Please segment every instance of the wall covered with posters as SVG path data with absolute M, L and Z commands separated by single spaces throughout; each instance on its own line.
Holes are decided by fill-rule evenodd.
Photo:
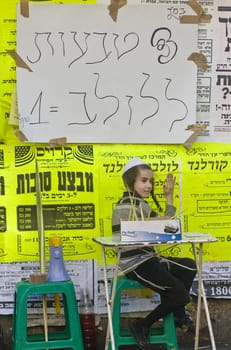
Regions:
M 0 288 L 0 314 L 12 313 L 14 288 L 16 282 L 22 278 L 28 278 L 29 274 L 39 270 L 38 235 L 38 227 L 36 207 L 36 163 L 38 165 L 46 242 L 46 258 L 49 263 L 48 244 L 48 236 L 62 235 L 64 255 L 68 272 L 74 281 L 78 299 L 82 288 L 87 288 L 94 303 L 96 313 L 106 313 L 100 248 L 91 241 L 94 236 L 111 235 L 111 214 L 114 206 L 123 191 L 121 177 L 123 166 L 131 156 L 138 156 L 151 164 L 155 174 L 154 184 L 157 197 L 162 207 L 165 205 L 162 190 L 165 177 L 168 172 L 172 172 L 176 177 L 175 204 L 185 232 L 209 232 L 219 239 L 217 243 L 204 246 L 204 264 L 203 273 L 207 296 L 217 298 L 231 298 L 231 264 L 230 260 L 231 228 L 230 214 L 231 210 L 231 194 L 230 189 L 231 175 L 231 143 L 211 142 L 215 130 L 222 134 L 222 127 L 207 128 L 204 134 L 188 151 L 183 145 L 165 144 L 136 144 L 65 144 L 52 146 L 42 143 L 31 143 L 21 142 L 17 136 L 17 114 L 14 101 L 15 97 L 16 73 L 15 63 L 6 52 L 15 48 L 16 34 L 16 0 L 8 0 L 7 5 L 0 5 L 0 47 L 0 138 L 3 142 L 0 146 L 0 274 L 2 282 Z M 211 34 L 211 24 L 202 24 L 198 32 L 198 43 L 200 50 L 207 55 L 209 66 L 206 72 L 198 70 L 197 83 L 197 124 L 211 125 L 210 112 L 215 109 L 211 105 L 212 77 L 216 72 L 212 68 L 212 47 L 214 43 Z M 189 246 L 178 249 L 168 249 L 167 254 L 193 256 Z M 109 276 L 112 276 L 114 265 L 114 250 L 108 250 Z M 217 107 L 227 108 L 229 95 L 223 92 Z M 213 1 L 200 1 L 206 11 L 214 15 Z M 218 124 L 218 115 L 214 120 L 218 125 L 224 119 L 227 127 L 228 112 L 221 114 Z M 143 300 L 142 309 L 148 308 L 155 300 Z M 180 14 L 169 4 L 169 14 L 176 17 Z M 227 141 L 228 129 L 224 127 L 225 132 L 222 141 Z M 140 308 L 140 300 L 135 305 L 133 300 L 133 310 Z M 230 64 L 223 55 L 223 61 L 226 66 Z M 192 292 L 196 294 L 196 279 Z M 129 311 L 129 299 L 124 308 Z M 220 92 L 226 87 L 221 86 Z
M 92 236 L 111 235 L 111 215 L 113 208 L 123 191 L 121 177 L 123 166 L 131 156 L 138 156 L 150 163 L 155 173 L 154 184 L 157 197 L 162 207 L 165 205 L 162 190 L 165 177 L 168 172 L 172 172 L 176 177 L 175 202 L 178 209 L 177 213 L 181 218 L 184 232 L 205 232 L 213 234 L 218 239 L 217 243 L 204 245 L 204 277 L 207 294 L 212 297 L 230 297 L 230 246 L 231 242 L 230 227 L 230 217 L 231 203 L 230 196 L 231 146 L 226 145 L 225 150 L 222 143 L 196 143 L 188 152 L 182 145 L 161 145 L 120 145 L 72 145 L 60 146 L 50 149 L 43 145 L 8 144 L 0 146 L 1 162 L 0 188 L 1 192 L 0 219 L 1 241 L 0 260 L 0 274 L 4 282 L 1 286 L 1 296 L 7 304 L 16 282 L 21 276 L 26 277 L 35 269 L 39 269 L 38 258 L 38 228 L 36 212 L 36 201 L 35 170 L 37 161 L 41 183 L 41 192 L 46 242 L 50 235 L 60 235 L 63 240 L 64 257 L 67 262 L 68 270 L 75 281 L 77 293 L 83 288 L 88 288 L 94 298 L 101 300 L 104 293 L 102 287 L 102 273 L 98 268 L 101 264 L 101 251 L 92 241 Z M 167 254 L 194 256 L 189 246 L 179 249 L 168 249 Z M 108 250 L 108 264 L 114 266 L 114 251 Z M 48 245 L 46 243 L 47 251 L 46 257 L 49 262 Z M 100 313 L 104 309 L 98 305 Z

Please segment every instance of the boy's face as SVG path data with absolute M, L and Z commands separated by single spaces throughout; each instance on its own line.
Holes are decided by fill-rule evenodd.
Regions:
M 151 191 L 153 186 L 153 171 L 148 169 L 140 169 L 137 177 L 136 178 L 134 185 L 134 189 L 142 198 L 146 198 L 149 197 Z

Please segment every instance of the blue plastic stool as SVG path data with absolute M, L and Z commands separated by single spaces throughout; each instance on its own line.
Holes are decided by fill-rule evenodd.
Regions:
M 12 329 L 12 334 L 13 350 L 52 349 L 61 349 L 61 348 L 77 350 L 83 350 L 82 334 L 76 298 L 73 282 L 71 280 L 63 282 L 48 282 L 36 284 L 33 284 L 28 281 L 20 282 L 16 285 L 14 300 L 14 309 Z M 45 340 L 45 334 L 28 334 L 27 325 L 27 305 L 29 297 L 35 295 L 46 295 L 48 294 L 58 294 L 62 296 L 65 324 L 65 328 L 62 332 L 48 333 L 48 340 Z
M 144 286 L 139 283 L 139 282 L 129 279 L 124 276 L 118 276 L 116 287 L 113 310 L 112 319 L 114 333 L 115 343 L 115 349 L 119 349 L 120 346 L 133 345 L 137 344 L 136 341 L 127 328 L 121 328 L 120 320 L 121 304 L 121 294 L 123 290 L 148 289 Z M 168 350 L 178 350 L 178 345 L 173 315 L 172 312 L 163 318 L 163 323 L 161 327 L 152 327 L 150 333 L 150 344 L 165 344 Z M 111 343 L 109 343 L 109 349 L 111 349 Z

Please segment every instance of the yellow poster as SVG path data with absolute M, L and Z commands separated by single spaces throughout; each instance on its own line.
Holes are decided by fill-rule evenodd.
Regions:
M 230 166 L 228 156 L 229 152 L 223 152 L 223 144 L 196 144 L 188 153 L 183 146 L 149 145 L 125 145 L 99 146 L 99 162 L 100 200 L 101 226 L 104 235 L 111 235 L 111 217 L 113 209 L 125 189 L 121 178 L 122 170 L 128 159 L 134 156 L 139 157 L 151 165 L 154 172 L 154 191 L 162 209 L 158 214 L 162 215 L 164 211 L 165 207 L 163 188 L 165 178 L 168 172 L 173 173 L 176 178 L 176 184 L 174 194 L 174 203 L 177 209 L 177 216 L 181 219 L 183 232 L 194 232 L 209 233 L 218 238 L 218 243 L 204 245 L 204 261 L 208 261 L 229 260 L 229 248 L 230 236 L 229 229 L 224 231 L 228 227 L 229 223 L 230 208 L 228 205 L 218 208 L 219 204 L 223 198 L 223 203 L 229 202 L 229 192 L 224 193 L 224 189 L 229 180 L 227 176 L 230 172 Z M 164 254 L 176 256 L 184 254 L 193 257 L 193 252 L 190 245 L 184 247 L 169 247 Z M 108 260 L 113 259 L 113 250 L 108 250 Z M 222 214 L 224 223 L 222 225 L 217 223 Z M 151 199 L 150 204 L 156 212 L 158 210 Z
M 231 149 L 231 144 L 213 143 L 197 143 L 187 152 L 182 152 L 183 174 L 183 182 L 182 187 L 183 199 L 183 209 L 182 216 L 184 224 L 184 230 L 187 231 L 207 232 L 213 234 L 219 241 L 213 245 L 208 245 L 206 250 L 203 255 L 205 260 L 209 261 L 212 260 L 230 260 L 231 235 L 230 234 L 231 222 L 230 218 L 231 210 L 230 185 L 231 179 L 231 165 L 230 161 Z
M 14 145 L 0 148 L 3 153 L 3 169 L 1 179 L 2 187 L 1 196 L 3 205 L 1 209 L 1 215 L 3 223 L 1 223 L 3 242 L 3 248 L 2 261 L 28 261 L 39 260 L 39 235 L 38 210 L 42 211 L 43 221 L 43 228 L 48 255 L 48 237 L 52 235 L 58 235 L 62 237 L 65 258 L 70 260 L 81 259 L 89 259 L 94 257 L 96 250 L 92 242 L 92 237 L 96 236 L 99 230 L 98 225 L 98 183 L 96 167 L 97 165 L 94 158 L 92 145 L 71 145 L 49 149 L 44 146 Z M 39 191 L 42 206 L 38 209 L 38 193 Z M 8 156 L 9 162 L 5 163 L 5 155 Z M 39 179 L 39 189 L 36 176 L 38 173 Z

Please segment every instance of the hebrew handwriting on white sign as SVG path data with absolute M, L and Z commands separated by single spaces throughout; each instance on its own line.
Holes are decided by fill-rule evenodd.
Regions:
M 108 14 L 107 5 L 76 5 L 30 4 L 30 17 L 25 18 L 18 13 L 17 20 L 17 52 L 33 72 L 17 67 L 17 82 L 20 129 L 30 142 L 47 142 L 51 139 L 65 137 L 69 143 L 182 143 L 191 135 L 185 130 L 189 124 L 195 123 L 196 90 L 196 66 L 187 59 L 191 52 L 196 51 L 197 33 L 195 25 L 189 25 L 182 27 L 177 16 L 172 16 L 167 6 L 129 5 L 122 8 L 116 24 Z M 182 7 L 175 9 L 175 14 L 182 11 Z

